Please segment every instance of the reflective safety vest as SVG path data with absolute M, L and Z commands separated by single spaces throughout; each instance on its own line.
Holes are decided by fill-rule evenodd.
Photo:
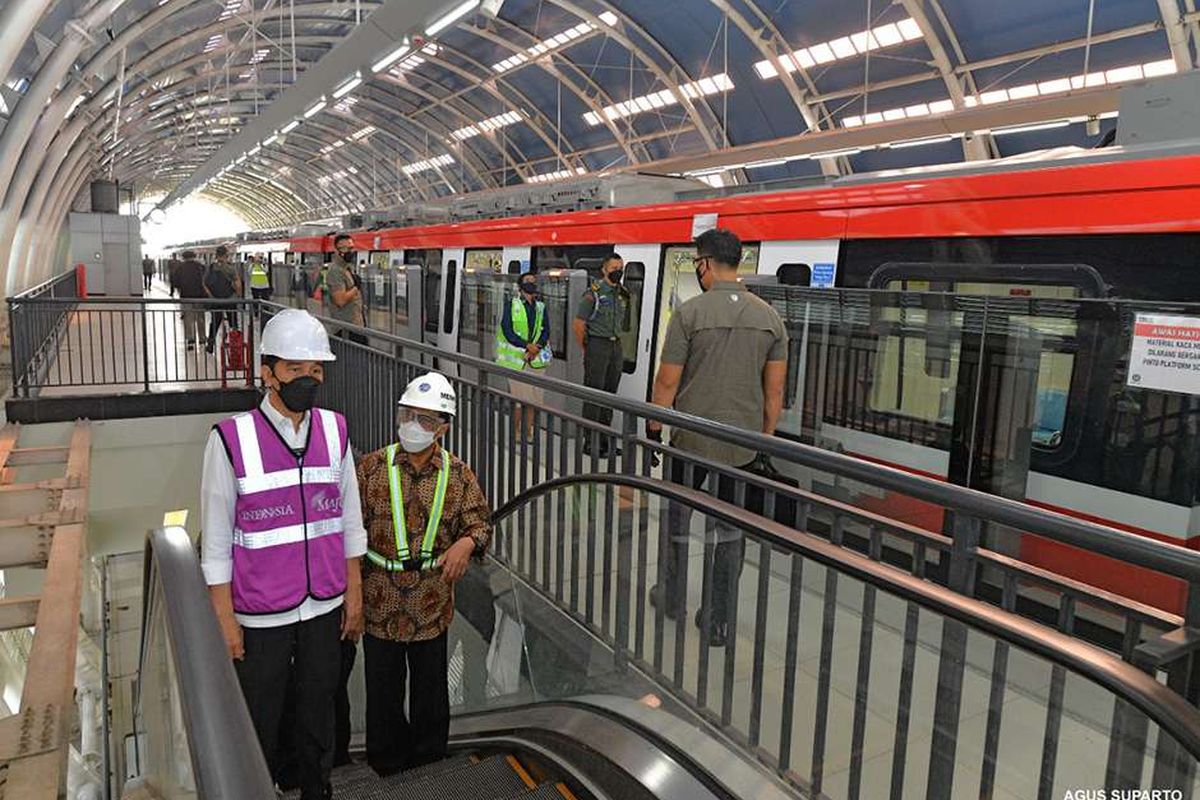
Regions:
M 215 426 L 228 452 L 236 480 L 237 492 L 234 512 L 232 594 L 234 610 L 244 614 L 267 614 L 288 611 L 301 605 L 307 597 L 326 601 L 340 596 L 347 587 L 343 531 L 343 501 L 340 488 L 342 466 L 348 443 L 345 419 L 335 412 L 318 408 L 309 413 L 309 439 L 302 456 L 293 453 L 259 408 L 222 421 Z
M 253 289 L 265 289 L 269 288 L 269 275 L 266 266 L 262 263 L 251 263 L 249 271 L 250 281 L 250 287 Z
M 434 556 L 434 548 L 442 517 L 451 464 L 451 456 L 445 449 L 441 450 L 442 464 L 438 474 L 435 492 L 419 554 L 414 558 L 410 552 L 402 491 L 400 466 L 396 464 L 397 444 L 391 444 L 384 450 L 389 472 L 389 484 L 396 557 L 392 559 L 368 548 L 367 557 L 370 562 L 388 571 L 405 571 L 430 570 L 436 566 L 437 560 Z
M 542 336 L 545 304 L 539 300 L 535 304 L 535 318 L 532 337 L 529 332 L 529 324 L 524 303 L 518 296 L 511 299 L 511 312 L 513 331 L 524 341 L 534 343 Z M 504 367 L 517 370 L 523 369 L 526 365 L 525 357 L 526 353 L 525 348 L 514 345 L 505 337 L 502 324 L 497 328 L 496 341 L 496 363 Z M 546 367 L 549 361 L 550 351 L 549 347 L 543 347 L 537 358 L 529 362 L 529 366 L 538 369 Z

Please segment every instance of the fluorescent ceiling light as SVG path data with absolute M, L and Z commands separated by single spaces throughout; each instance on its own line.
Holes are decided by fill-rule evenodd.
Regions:
M 269 146 L 277 142 L 279 138 L 279 134 L 276 133 L 267 138 L 263 143 L 263 146 Z
M 410 44 L 406 41 L 377 62 L 372 65 L 372 71 L 378 73 L 386 69 L 393 63 L 405 55 L 410 51 Z
M 290 122 L 281 129 L 281 134 L 287 134 L 296 129 L 301 123 L 301 121 L 297 119 Z
M 348 94 L 363 83 L 361 72 L 356 72 L 353 76 L 332 92 L 333 99 L 339 99 Z
M 326 99 L 323 97 L 303 113 L 304 118 L 309 119 L 322 111 L 326 106 Z
M 1057 120 L 1049 122 L 1029 125 L 1008 127 L 1004 128 L 992 128 L 992 135 L 1012 134 L 1054 129 L 1065 127 L 1070 124 L 1070 120 Z
M 248 153 L 249 156 L 253 156 L 258 154 L 261 151 L 262 147 L 261 145 L 257 145 L 249 150 Z
M 952 141 L 957 137 L 950 135 L 943 136 L 935 136 L 896 142 L 889 143 L 885 146 L 891 149 L 902 149 Z
M 479 4 L 479 0 L 467 0 L 448 12 L 425 29 L 425 34 L 432 37 L 436 35 L 453 24 L 476 8 Z

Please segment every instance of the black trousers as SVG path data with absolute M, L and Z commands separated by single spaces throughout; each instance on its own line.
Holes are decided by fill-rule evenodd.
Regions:
M 153 275 L 144 273 L 143 278 L 144 289 L 148 290 L 152 288 Z
M 728 623 L 730 601 L 743 568 L 745 541 L 741 531 L 735 528 L 728 529 L 710 524 L 708 533 L 716 538 L 715 542 L 705 544 L 705 563 L 712 562 L 710 623 L 717 624 Z M 692 510 L 678 503 L 669 503 L 667 519 L 667 546 L 661 550 L 660 585 L 663 599 L 680 613 L 686 611 L 687 557 L 691 538 L 689 533 Z M 702 487 L 709 476 L 707 468 L 694 466 L 690 483 L 685 480 L 684 462 L 676 460 L 671 463 L 670 481 L 696 489 Z M 717 488 L 717 498 L 730 503 L 736 502 L 734 481 L 721 475 Z M 747 486 L 745 506 L 762 508 L 761 489 Z
M 363 635 L 367 702 L 366 713 L 366 740 L 368 764 L 382 776 L 444 758 L 447 751 L 449 724 L 448 658 L 447 633 L 434 639 L 417 642 L 396 642 Z M 406 694 L 408 698 L 408 715 L 405 711 Z
M 243 660 L 233 662 L 261 746 L 273 775 L 277 774 L 280 762 L 279 734 L 287 700 L 289 670 L 295 682 L 294 719 L 293 733 L 301 800 L 328 800 L 333 756 L 334 732 L 334 696 L 339 676 L 341 613 L 340 608 L 314 619 L 275 628 L 243 628 L 245 654 Z
M 351 738 L 350 704 L 348 682 L 356 660 L 357 644 L 348 640 L 341 640 L 341 656 L 340 669 L 334 700 L 334 735 L 333 766 L 337 767 L 350 763 L 349 743 Z M 278 744 L 278 756 L 273 775 L 277 784 L 286 791 L 300 786 L 299 763 L 295 739 L 295 710 L 297 703 L 295 672 L 289 674 L 284 713 L 281 720 Z
M 620 382 L 624 361 L 623 351 L 620 342 L 601 337 L 588 336 L 584 362 L 584 382 L 587 387 L 599 389 L 611 393 L 616 393 Z M 610 425 L 612 420 L 612 409 L 585 402 L 582 415 L 586 419 Z
M 215 347 L 216 337 L 222 323 L 227 320 L 231 329 L 238 329 L 239 325 L 237 311 L 212 310 L 210 313 L 210 322 L 208 330 L 207 340 L 210 348 Z

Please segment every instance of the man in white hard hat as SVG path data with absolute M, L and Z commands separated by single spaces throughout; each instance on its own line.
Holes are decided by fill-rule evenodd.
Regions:
M 410 382 L 399 401 L 397 442 L 364 457 L 358 467 L 369 547 L 363 577 L 365 629 L 366 737 L 368 763 L 382 776 L 443 758 L 447 747 L 449 716 L 447 634 L 454 612 L 453 586 L 466 572 L 471 556 L 481 557 L 491 538 L 490 508 L 473 471 L 439 444 L 456 413 L 456 393 L 444 375 L 430 372 Z
M 261 335 L 261 379 L 268 392 L 258 408 L 220 422 L 210 434 L 205 454 L 202 489 L 202 568 L 264 754 L 275 775 L 279 764 L 278 739 L 289 673 L 295 678 L 295 744 L 302 800 L 330 799 L 334 737 L 334 697 L 339 678 L 342 640 L 356 640 L 362 629 L 360 558 L 367 550 L 357 479 L 344 417 L 314 405 L 326 364 L 335 360 L 324 326 L 305 311 L 289 308 L 270 318 Z

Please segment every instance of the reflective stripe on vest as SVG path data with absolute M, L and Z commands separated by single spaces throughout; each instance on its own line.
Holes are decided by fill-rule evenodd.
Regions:
M 511 299 L 511 314 L 514 333 L 524 341 L 534 343 L 541 338 L 544 320 L 544 302 L 535 302 L 535 318 L 532 335 L 530 337 L 528 319 L 524 303 L 518 296 Z M 502 322 L 496 332 L 496 364 L 507 368 L 519 370 L 526 366 L 525 355 L 525 348 L 515 346 L 505 337 Z M 542 368 L 546 366 L 546 362 L 540 358 L 528 364 L 534 368 Z
M 262 265 L 256 264 L 252 264 L 250 268 L 250 284 L 251 288 L 260 289 L 269 288 L 269 277 L 267 269 Z
M 367 552 L 368 559 L 374 564 L 390 571 L 417 570 L 428 570 L 436 567 L 436 560 L 433 555 L 436 538 L 441 522 L 451 465 L 451 455 L 442 448 L 442 465 L 439 471 L 433 502 L 428 519 L 418 559 L 411 558 L 408 543 L 408 534 L 402 492 L 400 467 L 396 464 L 397 444 L 390 444 L 385 451 L 389 472 L 389 489 L 395 542 L 396 558 L 390 559 L 373 550 Z

